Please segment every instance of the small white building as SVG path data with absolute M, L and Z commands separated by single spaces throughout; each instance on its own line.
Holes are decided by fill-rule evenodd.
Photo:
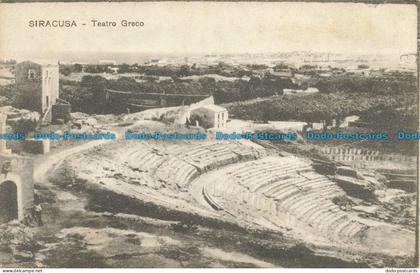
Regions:
M 359 120 L 359 116 L 355 115 L 351 115 L 353 116 L 348 116 L 344 118 L 343 122 L 341 123 L 339 127 L 342 128 L 349 127 L 351 123 L 355 122 Z
M 213 105 L 204 105 L 194 109 L 190 113 L 190 122 L 193 124 L 197 124 L 204 128 L 215 128 L 217 129 L 226 128 L 228 117 L 228 112 L 226 108 L 212 104 Z

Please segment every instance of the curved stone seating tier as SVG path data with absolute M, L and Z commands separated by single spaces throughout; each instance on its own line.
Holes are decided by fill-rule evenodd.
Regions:
M 223 207 L 221 206 L 215 201 L 214 200 L 211 194 L 208 193 L 208 189 L 204 187 L 202 190 L 203 195 L 205 199 L 210 205 L 212 207 L 217 210 L 223 210 Z
M 128 153 L 126 155 L 122 149 L 121 153 L 117 153 L 113 157 L 117 160 L 119 160 L 127 164 L 131 168 L 139 170 L 153 174 L 156 170 L 166 159 L 163 155 L 158 153 L 152 148 L 146 145 L 142 145 L 137 147 Z
M 170 181 L 175 181 L 179 188 L 183 188 L 188 185 L 191 181 L 199 175 L 198 170 L 193 166 L 177 158 L 171 157 L 160 165 L 160 167 L 156 173 L 156 178 L 170 183 Z
M 310 170 L 309 165 L 302 161 L 295 161 L 297 160 L 290 161 L 276 160 L 281 157 L 274 157 L 270 156 L 272 157 L 267 157 L 260 160 L 252 161 L 242 165 L 232 171 L 227 173 L 236 176 L 238 175 L 241 176 L 245 175 L 256 169 L 259 171 L 273 170 L 280 169 L 284 171 L 292 171 L 292 169 L 297 169 L 301 168 Z
M 244 145 L 240 142 L 218 142 L 211 141 L 207 142 L 180 142 L 180 144 L 166 145 L 165 152 L 170 155 L 177 157 L 197 167 L 202 173 L 218 167 L 238 162 L 242 160 L 248 160 L 255 159 L 261 156 L 262 152 L 248 145 Z
M 146 173 L 156 180 L 157 183 L 164 184 L 163 188 L 179 189 L 185 192 L 190 183 L 202 173 L 226 165 L 242 161 L 255 159 L 264 154 L 264 153 L 258 150 L 265 150 L 259 147 L 240 142 L 190 141 L 181 141 L 174 142 L 150 141 L 146 142 L 118 143 L 118 149 L 113 149 L 113 153 L 107 156 L 115 161 L 122 162 L 131 169 L 140 173 Z
M 198 143 L 188 142 L 180 142 L 179 144 L 177 143 L 172 143 L 169 145 L 165 145 L 165 149 L 167 153 L 175 155 L 184 155 L 187 153 L 192 153 L 192 154 L 196 153 L 206 149 L 208 147 L 214 147 L 216 143 L 212 142 L 202 142 Z M 188 145 L 189 149 L 185 149 Z
M 198 158 L 193 160 L 187 159 L 187 163 L 188 162 L 192 165 L 196 166 L 201 172 L 205 172 L 218 167 L 238 162 L 239 160 L 238 156 L 228 151 L 225 152 L 221 153 L 209 153 L 206 157 Z
M 295 157 L 284 157 L 270 156 L 261 159 L 235 164 L 220 171 L 216 178 L 205 186 L 207 193 L 219 207 L 232 212 L 238 210 L 241 215 L 248 209 L 250 215 L 257 213 L 267 214 L 266 218 L 276 217 L 281 220 L 281 216 L 287 215 L 287 219 L 283 219 L 285 223 L 308 228 L 315 233 L 332 240 L 350 241 L 360 231 L 364 230 L 369 227 L 352 215 L 340 209 L 332 200 L 336 196 L 345 194 L 335 183 L 326 177 L 315 172 L 308 163 Z

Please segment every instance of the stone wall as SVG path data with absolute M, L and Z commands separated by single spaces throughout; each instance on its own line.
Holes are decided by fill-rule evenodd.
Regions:
M 42 67 L 38 64 L 31 62 L 23 62 L 16 65 L 16 87 L 18 94 L 16 103 L 18 107 L 42 113 Z M 29 78 L 29 73 L 30 71 L 34 73 L 33 78 Z
M 8 133 L 6 131 L 6 123 L 7 115 L 0 113 L 0 134 Z M 6 154 L 10 153 L 10 149 L 9 151 L 6 147 L 6 141 L 4 140 L 0 140 L 0 153 L 6 153 Z
M 57 104 L 52 106 L 52 122 L 55 124 L 60 123 L 60 120 L 64 122 L 67 122 L 71 120 L 71 105 L 69 104 Z
M 33 169 L 33 158 L 28 157 L 24 157 L 13 155 L 0 155 L 0 185 L 5 182 L 10 181 L 16 184 L 17 190 L 18 214 L 18 219 L 23 220 L 26 211 L 32 207 L 34 199 Z
M 386 154 L 376 151 L 365 149 L 350 148 L 328 147 L 319 148 L 319 152 L 323 155 L 329 158 L 330 160 L 344 162 L 348 163 L 354 167 L 361 168 L 367 167 L 370 163 L 374 163 L 381 164 L 387 162 L 392 162 L 400 164 L 404 164 L 408 166 L 412 166 L 415 168 L 416 161 L 416 157 L 405 156 L 400 154 Z
M 360 160 L 367 161 L 396 161 L 413 162 L 417 161 L 415 157 L 410 157 L 397 154 L 384 154 L 377 151 L 367 150 L 365 149 L 347 148 L 325 147 L 321 149 L 321 153 L 335 160 L 340 161 Z
M 43 114 L 50 106 L 54 104 L 59 96 L 59 72 L 58 65 L 54 64 L 49 65 L 45 64 L 41 65 L 30 61 L 26 61 L 17 64 L 15 68 L 16 72 L 16 88 L 18 93 L 17 100 L 17 107 L 27 109 Z
M 24 151 L 28 153 L 35 154 L 45 154 L 49 152 L 50 150 L 50 141 L 47 139 L 26 139 L 24 143 Z

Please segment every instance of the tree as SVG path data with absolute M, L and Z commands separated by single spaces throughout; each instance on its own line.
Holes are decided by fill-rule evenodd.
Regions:
M 83 71 L 83 66 L 80 64 L 77 63 L 73 65 L 73 71 L 77 73 L 79 73 Z
M 123 74 L 121 73 L 126 73 L 130 72 L 130 66 L 128 64 L 124 63 L 120 65 L 119 64 L 119 68 L 118 73 Z
M 216 88 L 216 80 L 213 78 L 209 77 L 205 77 L 203 78 L 202 78 L 198 81 L 204 91 L 209 94 L 213 94 L 215 92 Z
M 71 67 L 63 65 L 59 67 L 59 70 L 60 74 L 65 75 L 63 76 L 67 76 L 69 75 L 73 72 Z
M 182 65 L 179 70 L 178 75 L 181 77 L 192 75 L 189 73 L 191 73 L 190 68 L 188 65 Z

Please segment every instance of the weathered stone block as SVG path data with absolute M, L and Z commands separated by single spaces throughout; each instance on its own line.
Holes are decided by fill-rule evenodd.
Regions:
M 25 152 L 35 154 L 45 154 L 49 152 L 50 150 L 50 141 L 47 139 L 37 140 L 39 139 L 27 139 L 26 141 L 25 139 L 24 150 Z
M 71 120 L 71 105 L 69 104 L 57 104 L 52 106 L 52 121 L 54 124 L 58 124 L 60 119 L 61 121 L 67 122 Z

